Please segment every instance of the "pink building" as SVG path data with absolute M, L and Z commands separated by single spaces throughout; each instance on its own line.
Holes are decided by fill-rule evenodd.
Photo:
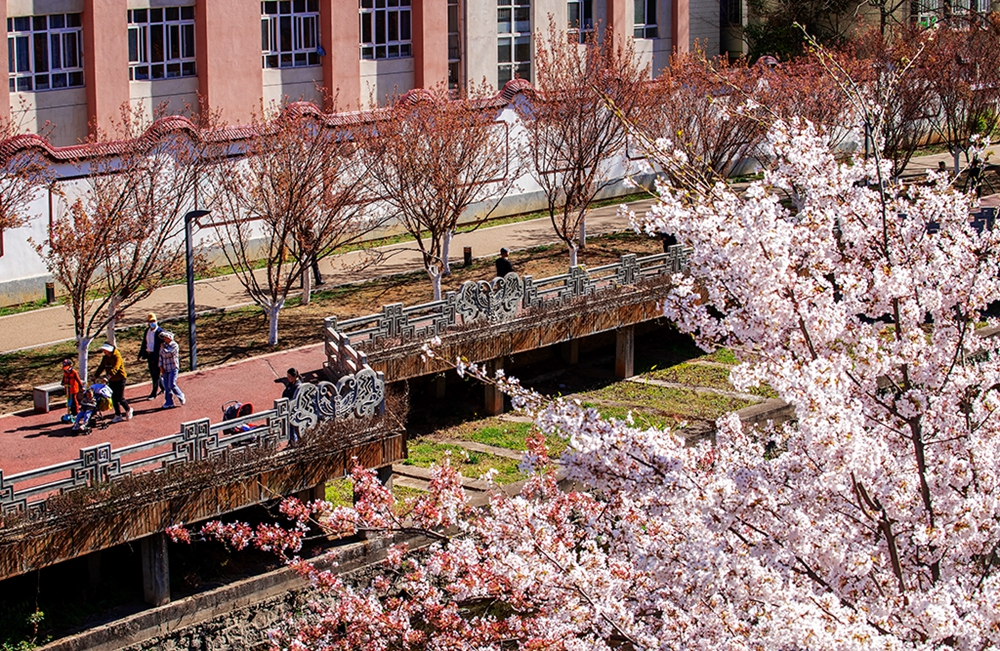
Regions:
M 0 52 L 0 69 L 8 69 L 8 84 L 0 86 L 0 109 L 29 132 L 46 133 L 54 145 L 72 145 L 98 130 L 109 130 L 123 103 L 144 107 L 149 116 L 162 104 L 168 113 L 186 113 L 203 101 L 227 123 L 244 122 L 270 102 L 306 99 L 329 110 L 334 105 L 343 110 L 369 107 L 394 93 L 446 83 L 455 86 L 484 79 L 498 88 L 515 75 L 532 80 L 532 39 L 547 28 L 549 16 L 568 29 L 584 32 L 607 24 L 636 38 L 638 50 L 655 71 L 662 68 L 673 49 L 687 49 L 695 38 L 719 49 L 719 0 L 263 0 L 0 0 L 0 26 L 6 30 L 8 48 Z

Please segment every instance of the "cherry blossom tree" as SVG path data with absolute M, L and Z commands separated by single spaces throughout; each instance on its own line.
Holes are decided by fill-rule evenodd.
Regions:
M 631 38 L 617 38 L 607 26 L 601 39 L 592 31 L 582 45 L 557 28 L 550 17 L 548 36 L 537 35 L 536 80 L 539 91 L 532 100 L 518 105 L 526 130 L 525 157 L 529 160 L 532 175 L 541 187 L 555 235 L 569 247 L 570 266 L 577 266 L 579 248 L 586 245 L 586 213 L 598 193 L 615 183 L 620 175 L 612 169 L 625 151 L 626 132 L 621 119 L 634 120 L 642 103 L 642 86 L 649 76 L 649 70 L 640 66 Z
M 268 345 L 277 346 L 279 314 L 292 290 L 302 280 L 304 296 L 311 292 L 309 265 L 341 246 L 357 241 L 382 223 L 369 218 L 363 213 L 367 201 L 364 162 L 356 153 L 348 128 L 330 123 L 311 106 L 291 105 L 275 111 L 271 119 L 254 119 L 246 129 L 251 135 L 238 148 L 238 155 L 221 157 L 209 170 L 214 192 L 210 203 L 223 216 L 206 223 L 216 228 L 224 255 L 253 302 L 266 312 L 269 324 Z M 234 147 L 224 138 L 225 148 Z
M 531 477 L 516 497 L 495 489 L 483 508 L 468 503 L 456 472 L 447 463 L 433 472 L 430 488 L 403 516 L 394 511 L 391 493 L 369 471 L 354 470 L 358 502 L 354 509 L 288 500 L 283 507 L 294 526 L 211 525 L 203 532 L 231 543 L 279 550 L 319 592 L 307 613 L 291 618 L 272 638 L 275 648 L 472 649 L 995 649 L 1000 641 L 1000 341 L 976 333 L 989 305 L 1000 299 L 1000 232 L 972 228 L 969 199 L 932 173 L 931 184 L 901 185 L 891 180 L 891 163 L 878 156 L 840 164 L 812 125 L 776 123 L 768 138 L 776 156 L 764 177 L 739 193 L 720 183 L 703 190 L 660 186 L 661 202 L 635 224 L 648 232 L 673 232 L 689 251 L 687 273 L 675 275 L 664 313 L 705 347 L 728 346 L 743 360 L 732 375 L 739 389 L 766 382 L 795 408 L 795 420 L 780 426 L 748 427 L 734 413 L 718 420 L 715 440 L 688 446 L 675 432 L 638 428 L 563 399 L 548 403 L 501 375 L 491 379 L 512 395 L 514 406 L 534 415 L 539 432 L 563 434 L 571 444 L 561 463 L 567 478 L 587 487 L 586 492 L 560 490 L 541 436 L 532 438 L 522 466 Z M 390 547 L 384 573 L 361 583 L 312 566 L 295 555 L 309 526 L 340 534 L 422 534 L 428 546 L 417 551 L 404 542 Z M 663 140 L 652 147 L 664 166 L 683 164 Z M 483 370 L 458 360 L 458 371 L 483 378 Z
M 182 274 L 184 254 L 177 241 L 183 232 L 183 215 L 190 205 L 197 178 L 199 155 L 198 139 L 189 132 L 190 122 L 183 118 L 167 119 L 154 134 L 139 112 L 125 105 L 112 134 L 99 134 L 83 151 L 78 164 L 85 175 L 80 191 L 67 190 L 67 209 L 54 217 L 47 241 L 32 243 L 54 278 L 67 291 L 73 315 L 80 375 L 86 382 L 89 345 L 101 330 L 106 330 L 108 340 L 113 344 L 115 323 L 122 313 L 168 280 Z M 181 129 L 170 130 L 169 120 L 177 120 Z
M 424 268 L 432 282 L 435 301 L 441 299 L 441 278 L 450 274 L 450 244 L 460 219 L 473 204 L 485 204 L 473 219 L 473 228 L 483 223 L 494 211 L 520 175 L 518 162 L 509 150 L 507 124 L 497 120 L 497 109 L 475 99 L 483 90 L 473 88 L 470 93 L 453 98 L 444 86 L 431 90 L 413 91 L 395 100 L 362 135 L 371 180 L 376 193 L 405 231 L 412 235 L 422 256 Z

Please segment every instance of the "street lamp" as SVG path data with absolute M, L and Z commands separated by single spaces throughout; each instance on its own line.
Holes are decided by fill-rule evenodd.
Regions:
M 197 370 L 196 332 L 195 315 L 194 277 L 192 236 L 192 222 L 196 222 L 200 218 L 207 215 L 212 211 L 204 210 L 194 210 L 186 213 L 184 218 L 187 291 L 187 312 L 189 328 L 190 371 Z

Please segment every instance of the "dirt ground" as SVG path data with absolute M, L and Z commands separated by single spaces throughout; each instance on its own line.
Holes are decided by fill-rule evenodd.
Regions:
M 333 316 L 343 319 L 379 312 L 382 305 L 397 302 L 414 305 L 433 300 L 432 289 L 426 274 L 421 271 L 360 284 L 334 287 L 314 292 L 311 304 L 303 307 L 297 298 L 290 301 L 279 317 L 279 344 L 274 348 L 267 346 L 267 319 L 259 308 L 247 307 L 199 317 L 197 321 L 199 367 L 203 369 L 262 354 L 319 342 L 322 338 L 322 325 L 324 317 Z M 0 414 L 32 407 L 31 387 L 39 384 L 59 381 L 61 377 L 60 360 L 66 357 L 76 358 L 73 342 L 0 355 Z M 619 233 L 591 239 L 579 258 L 581 264 L 591 267 L 617 262 L 621 255 L 629 253 L 646 255 L 662 251 L 660 241 L 629 233 Z M 514 254 L 511 258 L 517 273 L 539 279 L 567 272 L 568 254 L 565 245 L 553 245 Z M 119 332 L 117 338 L 129 371 L 129 385 L 149 380 L 143 364 L 134 362 L 141 335 L 141 328 Z M 480 260 L 470 267 L 454 266 L 452 275 L 443 281 L 443 291 L 457 290 L 464 281 L 493 279 L 493 260 Z M 182 348 L 186 342 L 186 324 L 176 321 L 171 326 L 181 338 Z M 96 367 L 98 357 L 92 354 L 92 365 Z

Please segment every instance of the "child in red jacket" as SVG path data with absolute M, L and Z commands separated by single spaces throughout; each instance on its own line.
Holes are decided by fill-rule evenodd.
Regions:
M 73 422 L 79 410 L 78 397 L 82 387 L 81 379 L 77 371 L 73 368 L 73 364 L 72 360 L 67 358 L 63 360 L 62 364 L 63 374 L 62 384 L 65 389 L 67 400 L 67 414 L 63 415 L 61 420 L 65 423 Z

